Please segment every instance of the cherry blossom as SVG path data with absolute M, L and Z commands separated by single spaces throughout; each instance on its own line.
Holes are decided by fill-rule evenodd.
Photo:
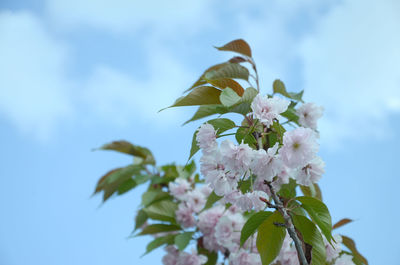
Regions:
M 312 160 L 318 151 L 319 147 L 316 138 L 315 132 L 308 128 L 299 127 L 291 131 L 285 132 L 283 138 L 283 145 L 279 151 L 279 155 L 280 154 L 285 165 L 291 168 L 303 167 L 311 160 Z
M 299 119 L 298 121 L 301 126 L 315 130 L 317 129 L 317 122 L 320 117 L 322 117 L 323 113 L 323 107 L 317 105 L 313 103 L 306 103 L 302 105 L 296 110 L 296 114 L 298 115 Z
M 284 99 L 275 96 L 269 99 L 268 96 L 261 96 L 259 93 L 253 100 L 251 104 L 251 108 L 255 117 L 255 118 L 259 119 L 261 123 L 268 127 L 272 125 L 274 119 L 280 120 L 281 116 L 278 115 L 286 111 L 290 103 L 290 102 Z
M 211 124 L 206 123 L 202 125 L 201 125 L 196 136 L 196 138 L 198 145 L 203 151 L 204 152 L 212 152 L 217 146 L 218 145 L 216 141 L 216 132 L 214 128 Z

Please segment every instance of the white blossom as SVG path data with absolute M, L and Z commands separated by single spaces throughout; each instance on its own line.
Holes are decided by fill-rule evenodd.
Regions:
M 277 142 L 273 147 L 270 148 L 266 151 L 262 149 L 253 152 L 253 160 L 251 164 L 251 169 L 254 174 L 264 180 L 268 181 L 272 181 L 273 177 L 275 176 L 282 170 L 283 164 L 278 154 L 276 154 L 279 146 Z
M 253 154 L 253 150 L 246 144 L 235 145 L 229 140 L 225 140 L 221 143 L 220 150 L 221 154 L 223 163 L 229 170 L 241 175 L 245 173 L 249 168 L 252 161 Z
M 322 117 L 323 113 L 323 107 L 317 105 L 313 103 L 306 103 L 302 105 L 296 110 L 296 114 L 298 115 L 299 119 L 298 121 L 301 126 L 309 128 L 316 130 L 317 128 L 317 122 L 320 117 Z
M 284 133 L 283 140 L 283 145 L 280 149 L 279 152 L 285 165 L 291 168 L 296 168 L 305 166 L 307 163 L 313 159 L 318 151 L 319 147 L 317 141 L 315 132 L 308 128 L 299 127 L 292 131 L 288 131 Z
M 205 179 L 206 183 L 209 183 L 211 187 L 217 195 L 222 196 L 229 193 L 236 188 L 238 179 L 238 175 L 232 172 L 228 172 L 222 160 L 222 157 L 218 149 L 217 151 L 207 154 L 203 154 L 200 160 L 201 162 L 200 170 Z
M 297 172 L 296 177 L 296 182 L 301 185 L 308 186 L 312 185 L 312 183 L 314 183 L 318 182 L 324 172 L 324 168 L 325 164 L 321 158 L 320 157 L 316 157 L 310 161 L 307 165 Z
M 355 265 L 355 264 L 352 259 L 353 257 L 350 255 L 343 253 L 345 254 L 343 254 L 335 261 L 334 265 Z
M 251 104 L 251 108 L 255 117 L 255 118 L 259 119 L 261 123 L 268 127 L 273 124 L 273 120 L 275 119 L 279 120 L 281 118 L 280 114 L 286 111 L 290 103 L 290 102 L 284 99 L 275 96 L 269 99 L 268 96 L 261 96 L 259 93 L 253 100 Z
M 331 262 L 337 258 L 342 250 L 341 244 L 342 242 L 342 237 L 338 234 L 337 234 L 333 236 L 333 238 L 335 241 L 334 243 L 333 239 L 330 244 L 325 237 L 326 236 L 323 236 L 324 242 L 326 249 L 326 255 L 327 259 L 325 259 L 329 262 Z
M 202 125 L 201 125 L 197 133 L 196 138 L 197 143 L 201 150 L 202 148 L 203 152 L 210 152 L 214 151 L 217 147 L 216 136 L 216 132 L 214 128 L 211 124 L 206 123 Z

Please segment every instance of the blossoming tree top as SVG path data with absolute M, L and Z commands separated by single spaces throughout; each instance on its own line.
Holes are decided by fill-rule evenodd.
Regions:
M 200 161 L 200 176 L 196 171 L 194 160 L 182 167 L 172 164 L 157 167 L 152 153 L 146 148 L 123 141 L 118 141 L 103 145 L 101 149 L 118 151 L 135 157 L 133 164 L 110 171 L 99 180 L 95 192 L 103 192 L 104 202 L 113 195 L 121 195 L 146 182 L 149 188 L 142 196 L 142 201 L 135 220 L 134 236 L 151 235 L 155 238 L 146 247 L 146 254 L 161 246 L 165 246 L 166 255 L 161 260 L 166 265 L 229 264 L 233 265 L 268 264 L 284 265 L 307 264 L 323 265 L 368 264 L 367 260 L 357 251 L 353 240 L 345 236 L 331 233 L 335 229 L 352 221 L 344 218 L 332 226 L 331 217 L 327 207 L 322 201 L 321 191 L 317 183 L 324 172 L 324 162 L 317 154 L 319 149 L 317 123 L 323 112 L 323 108 L 312 103 L 304 103 L 302 99 L 303 91 L 296 93 L 287 92 L 284 84 L 279 80 L 274 81 L 272 94 L 262 95 L 260 91 L 257 69 L 249 46 L 244 40 L 238 39 L 216 49 L 239 53 L 227 62 L 215 65 L 207 69 L 195 83 L 170 107 L 187 106 L 200 106 L 188 123 L 217 114 L 218 118 L 209 120 L 202 124 L 194 134 L 189 159 L 201 149 L 202 154 Z M 240 124 L 221 116 L 228 113 L 237 113 L 242 120 Z M 296 196 L 299 190 L 304 196 Z M 250 66 L 252 73 L 244 65 Z M 243 84 L 250 85 L 245 90 Z

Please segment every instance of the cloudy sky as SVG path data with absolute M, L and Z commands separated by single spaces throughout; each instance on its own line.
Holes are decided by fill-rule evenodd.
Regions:
M 347 217 L 357 221 L 340 231 L 356 239 L 359 248 L 373 264 L 399 265 L 400 259 L 397 243 L 400 231 L 394 228 L 400 216 L 395 203 L 399 176 L 398 170 L 400 139 L 400 5 L 398 1 L 347 0 L 259 1 L 204 1 L 50 0 L 44 1 L 1 0 L 0 5 L 0 137 L 2 144 L 0 174 L 0 212 L 0 264 L 14 265 L 33 264 L 158 264 L 162 250 L 139 259 L 145 248 L 142 239 L 126 239 L 132 228 L 132 219 L 139 201 L 137 193 L 113 199 L 101 206 L 100 197 L 90 197 L 97 179 L 109 169 L 130 163 L 129 158 L 116 154 L 90 150 L 112 140 L 125 139 L 152 148 L 159 163 L 185 163 L 192 134 L 199 123 L 181 127 L 182 123 L 191 116 L 193 109 L 173 109 L 156 113 L 175 100 L 208 66 L 229 59 L 229 54 L 218 52 L 212 48 L 237 38 L 245 38 L 251 45 L 259 69 L 263 93 L 269 93 L 273 79 L 281 78 L 291 92 L 305 90 L 305 99 L 325 106 L 325 115 L 321 122 L 321 155 L 327 163 L 326 174 L 320 182 L 334 221 Z

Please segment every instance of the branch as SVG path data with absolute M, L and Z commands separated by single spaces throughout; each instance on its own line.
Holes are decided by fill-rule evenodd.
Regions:
M 290 216 L 287 211 L 282 202 L 278 196 L 275 190 L 272 186 L 270 182 L 265 182 L 268 186 L 271 192 L 272 197 L 278 210 L 282 215 L 285 221 L 285 225 L 290 236 L 293 239 L 297 252 L 300 263 L 300 265 L 308 265 L 307 259 L 306 259 L 304 251 L 302 247 L 302 243 L 298 236 L 297 235 L 296 231 Z

